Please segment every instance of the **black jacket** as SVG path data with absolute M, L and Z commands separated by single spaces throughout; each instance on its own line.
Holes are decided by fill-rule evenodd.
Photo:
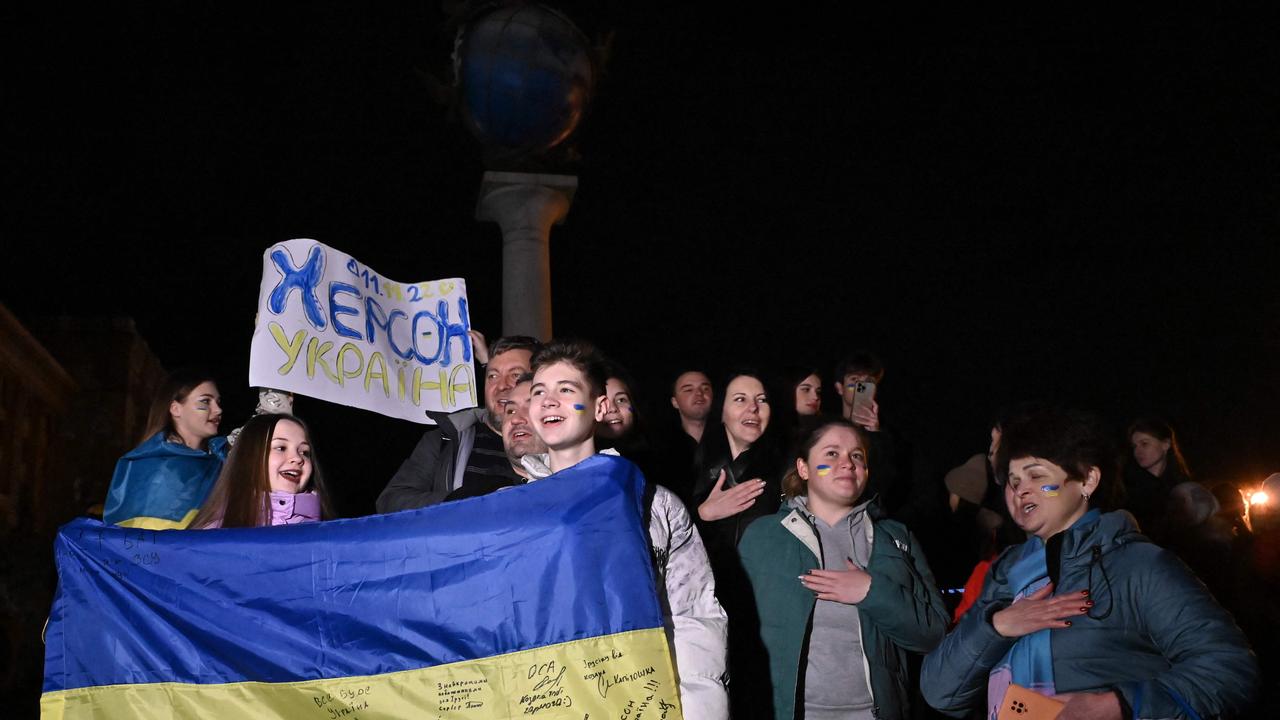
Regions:
M 378 498 L 376 508 L 379 513 L 387 513 L 424 507 L 440 503 L 466 482 L 484 482 L 492 478 L 474 477 L 466 470 L 479 426 L 484 424 L 487 411 L 482 408 L 472 408 L 451 413 L 428 413 L 438 426 L 425 433 L 411 454 L 403 463 Z M 513 481 L 518 478 L 513 469 L 510 475 Z

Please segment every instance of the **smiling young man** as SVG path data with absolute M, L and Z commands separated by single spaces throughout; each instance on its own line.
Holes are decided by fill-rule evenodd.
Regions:
M 565 345 L 562 358 L 549 363 L 545 362 L 534 366 L 534 378 L 531 387 L 530 417 L 536 432 L 548 448 L 548 466 L 552 473 L 568 468 L 595 454 L 594 434 L 596 425 L 606 414 L 606 399 L 604 383 L 590 378 L 587 372 L 593 360 L 582 348 Z M 546 359 L 554 358 L 556 353 L 546 353 Z M 560 350 L 558 345 L 547 350 Z
M 712 720 L 728 718 L 728 700 L 724 682 L 727 646 L 727 619 L 715 596 L 714 582 L 703 544 L 682 502 L 667 489 L 646 480 L 646 495 L 651 497 L 647 514 L 649 535 L 666 630 L 671 642 L 685 717 Z M 523 463 L 533 481 L 589 461 L 599 463 L 603 473 L 629 461 L 614 455 L 596 454 L 594 435 L 597 423 L 607 414 L 605 364 L 595 348 L 583 342 L 553 342 L 534 356 L 529 415 L 534 432 L 547 445 L 546 455 L 525 455 Z

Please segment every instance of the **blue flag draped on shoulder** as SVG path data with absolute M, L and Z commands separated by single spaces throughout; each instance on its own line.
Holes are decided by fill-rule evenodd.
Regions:
M 48 626 L 42 716 L 48 718 L 170 717 L 363 719 L 368 718 L 680 718 L 678 694 L 655 587 L 647 534 L 642 525 L 643 478 L 631 463 L 597 455 L 543 481 L 477 498 L 411 512 L 286 527 L 166 532 L 112 527 L 82 518 L 63 527 L 55 544 L 60 585 Z
M 225 437 L 210 438 L 208 451 L 192 449 L 183 444 L 167 441 L 163 430 L 149 438 L 118 461 L 104 506 L 104 521 L 109 524 L 152 529 L 182 529 L 188 527 L 213 487 L 228 453 L 228 444 Z

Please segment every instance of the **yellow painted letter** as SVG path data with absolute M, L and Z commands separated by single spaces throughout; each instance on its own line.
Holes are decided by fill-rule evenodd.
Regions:
M 336 363 L 340 374 L 338 384 L 345 387 L 345 380 L 359 377 L 363 373 L 364 367 L 364 359 L 361 351 L 354 343 L 346 342 L 339 350 Z M 354 354 L 357 360 L 356 366 L 352 369 L 348 369 L 346 359 L 349 354 Z
M 324 357 L 333 348 L 333 342 L 327 341 L 321 343 L 313 336 L 308 343 L 307 374 L 308 378 L 314 378 L 317 364 L 321 367 L 322 371 L 334 382 L 341 384 L 340 380 Z
M 305 330 L 298 330 L 291 341 L 286 338 L 283 328 L 279 323 L 273 321 L 268 324 L 270 332 L 280 348 L 286 353 L 287 361 L 277 370 L 280 375 L 287 375 L 295 364 L 303 347 L 306 334 Z
M 370 358 L 366 370 L 364 381 L 364 389 L 368 394 L 372 382 L 375 378 L 381 381 L 383 388 L 384 395 L 390 399 L 391 391 L 387 375 L 387 370 L 384 359 L 380 352 L 375 351 Z

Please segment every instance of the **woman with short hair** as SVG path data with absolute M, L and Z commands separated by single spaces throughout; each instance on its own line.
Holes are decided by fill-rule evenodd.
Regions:
M 958 717 L 985 701 L 986 716 L 994 720 L 1006 703 L 1026 703 L 1037 694 L 1062 703 L 1059 718 L 1166 718 L 1230 716 L 1244 709 L 1258 680 L 1256 662 L 1241 631 L 1205 588 L 1175 556 L 1140 535 L 1127 512 L 1103 512 L 1109 487 L 1115 483 L 1114 454 L 1094 418 L 1071 412 L 1043 409 L 1005 427 L 996 456 L 996 468 L 1012 518 L 1031 538 L 1005 551 L 994 563 L 978 600 L 950 635 L 925 659 L 921 688 L 931 706 Z

